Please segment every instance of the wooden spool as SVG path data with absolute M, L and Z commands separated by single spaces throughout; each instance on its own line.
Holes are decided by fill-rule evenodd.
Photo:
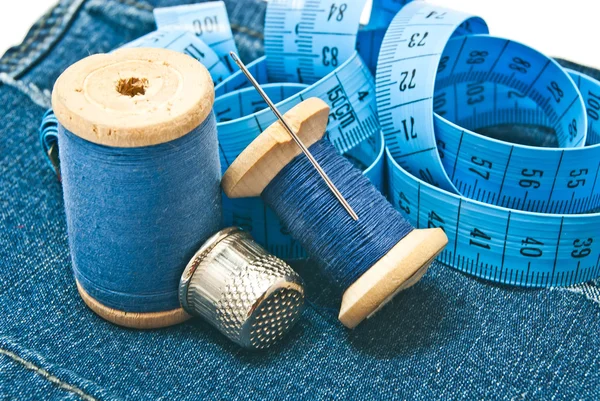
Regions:
M 209 73 L 205 67 L 189 56 L 165 49 L 134 48 L 118 50 L 110 54 L 101 54 L 88 57 L 69 67 L 58 79 L 53 90 L 52 105 L 57 118 L 61 125 L 74 134 L 90 142 L 112 147 L 140 147 L 170 142 L 189 133 L 203 122 L 211 112 L 214 101 L 214 87 Z M 103 305 L 88 294 L 78 282 L 77 287 L 82 298 L 91 309 L 106 320 L 119 325 L 139 329 L 159 328 L 183 322 L 190 317 L 182 308 L 152 313 L 134 313 L 112 309 Z
M 342 300 L 339 319 L 347 328 L 353 328 L 373 314 L 395 296 L 398 292 L 411 286 L 421 278 L 431 263 L 448 242 L 446 235 L 439 227 L 434 229 L 415 229 L 400 241 L 345 291 Z M 231 165 L 223 177 L 222 186 L 226 194 L 231 198 L 260 196 L 264 189 L 279 172 L 302 152 L 279 121 L 269 127 L 245 149 Z M 308 148 L 323 137 L 328 122 L 329 108 L 326 103 L 317 98 L 310 98 L 297 105 L 284 115 L 285 120 Z

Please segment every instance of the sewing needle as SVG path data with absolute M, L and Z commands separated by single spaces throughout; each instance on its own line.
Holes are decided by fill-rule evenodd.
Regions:
M 331 191 L 353 219 L 353 220 L 358 221 L 358 216 L 316 160 L 310 152 L 294 132 L 285 120 L 283 116 L 279 111 L 265 92 L 246 67 L 234 52 L 229 52 L 232 58 L 267 104 L 272 111 L 276 116 L 289 134 L 309 160 L 325 182 Z

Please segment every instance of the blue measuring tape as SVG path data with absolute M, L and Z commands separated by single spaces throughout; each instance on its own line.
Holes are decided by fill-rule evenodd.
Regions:
M 277 107 L 284 113 L 303 100 L 310 97 L 319 97 L 331 106 L 329 122 L 326 135 L 340 153 L 345 153 L 376 133 L 379 129 L 375 113 L 375 94 L 374 81 L 368 69 L 356 52 L 336 70 L 303 90 L 285 98 L 278 98 Z M 276 121 L 276 118 L 263 101 L 261 110 L 227 121 L 219 120 L 219 134 L 222 138 L 221 143 L 225 163 L 224 168 L 228 166 L 243 149 L 267 127 Z M 251 66 L 259 83 L 263 86 L 275 81 L 271 80 L 267 70 L 269 58 L 262 58 Z M 221 89 L 226 85 L 237 89 L 243 83 L 244 88 L 248 84 L 244 75 L 239 71 L 216 87 L 217 95 L 229 92 Z M 227 112 L 231 106 L 226 102 L 217 101 L 215 103 L 215 112 L 218 119 Z M 260 97 L 250 92 L 244 92 L 247 98 L 241 102 L 251 105 Z M 243 143 L 238 142 L 240 135 L 244 137 Z M 244 146 L 234 146 L 236 144 Z
M 229 22 L 227 11 L 224 2 L 220 1 L 170 7 L 156 8 L 153 11 L 157 26 L 160 31 L 167 31 L 171 29 L 191 32 L 199 39 L 213 50 L 227 68 L 230 73 L 234 71 L 233 64 L 229 56 L 230 51 L 237 53 L 237 49 Z
M 419 1 L 375 0 L 368 25 L 359 25 L 366 1 L 298 0 L 275 0 L 268 3 L 265 24 L 265 56 L 247 66 L 283 113 L 307 97 L 320 97 L 332 107 L 326 134 L 337 150 L 361 169 L 382 192 L 386 188 L 391 202 L 417 227 L 443 227 L 450 242 L 438 260 L 462 271 L 498 282 L 529 286 L 570 285 L 600 275 L 599 214 L 585 214 L 600 207 L 596 182 L 600 164 L 599 151 L 600 83 L 584 75 L 563 69 L 551 59 L 517 42 L 487 36 L 488 28 L 481 18 Z M 227 15 L 222 2 L 155 9 L 159 35 L 175 35 L 187 31 L 186 40 L 202 39 L 221 60 L 214 109 L 217 116 L 221 161 L 224 170 L 255 137 L 276 119 L 239 70 L 232 73 L 227 55 L 231 48 L 231 28 L 223 25 Z M 224 224 L 243 226 L 273 254 L 290 259 L 305 256 L 301 247 L 291 238 L 270 209 L 259 199 L 224 199 Z M 53 123 L 51 113 L 41 130 L 46 152 L 52 153 Z
M 379 52 L 379 46 L 389 23 L 398 10 L 411 0 L 375 0 L 368 25 L 360 27 L 361 17 L 368 1 L 313 1 L 271 0 L 267 8 L 265 22 L 265 50 L 268 60 L 268 74 L 274 80 L 285 82 L 294 82 L 313 83 L 330 73 L 352 56 L 356 48 L 369 67 L 375 66 Z
M 596 94 L 600 94 L 600 84 L 579 74 L 574 75 L 578 84 L 552 60 L 521 44 L 485 35 L 476 35 L 449 39 L 465 28 L 478 33 L 487 31 L 480 20 L 451 10 L 415 2 L 405 7 L 394 19 L 384 38 L 377 70 L 378 110 L 387 145 L 388 180 L 390 200 L 416 227 L 443 227 L 450 242 L 439 258 L 443 263 L 482 278 L 504 283 L 532 286 L 570 285 L 599 275 L 600 240 L 596 214 L 560 214 L 589 212 L 598 206 L 597 175 L 600 163 L 597 145 L 584 146 L 587 137 L 596 138 L 593 123 L 588 124 L 588 115 L 597 116 Z M 559 148 L 535 147 L 506 142 L 514 135 L 516 125 L 526 128 L 540 125 L 548 127 Z M 492 126 L 505 128 L 500 141 L 474 132 Z
M 375 89 L 372 73 L 375 63 L 366 64 L 360 54 L 370 60 L 377 59 L 370 55 L 371 43 L 376 36 L 383 38 L 384 28 L 405 2 L 394 2 L 384 9 L 376 6 L 371 19 L 378 22 L 360 29 L 359 22 L 366 0 L 352 3 L 324 1 L 286 1 L 268 2 L 265 24 L 265 56 L 249 64 L 248 69 L 262 86 L 270 90 L 269 94 L 283 113 L 308 97 L 319 97 L 327 103 L 331 109 L 326 135 L 339 152 L 351 160 L 376 187 L 383 191 L 384 144 L 376 114 Z M 254 90 L 239 89 L 249 86 L 245 77 L 239 70 L 216 87 L 215 113 L 219 122 L 218 129 L 223 170 L 267 127 L 277 120 Z M 304 258 L 304 252 L 299 244 L 291 237 L 275 215 L 260 198 L 242 199 L 229 199 L 223 195 L 224 225 L 239 225 L 251 231 L 253 236 L 271 252 L 285 259 Z M 314 9 L 321 20 L 306 25 L 306 18 L 311 19 Z M 316 51 L 309 55 L 305 52 L 309 47 Z M 310 59 L 312 69 L 305 68 Z M 329 43 L 327 48 L 322 48 L 321 43 Z M 293 94 L 281 92 L 293 90 Z M 298 85 L 306 86 L 303 90 Z

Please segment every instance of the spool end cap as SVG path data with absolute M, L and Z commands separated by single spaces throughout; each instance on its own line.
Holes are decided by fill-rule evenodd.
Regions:
M 262 132 L 234 161 L 227 170 L 222 179 L 222 188 L 229 198 L 255 197 L 260 195 L 264 189 L 271 181 L 288 163 L 302 152 L 281 122 L 277 121 Z M 322 138 L 326 130 L 329 116 L 329 106 L 322 100 L 318 98 L 308 98 L 294 107 L 284 114 L 284 119 L 307 148 Z
M 181 308 L 160 312 L 151 312 L 143 313 L 129 312 L 113 309 L 102 304 L 87 293 L 80 283 L 76 281 L 78 292 L 85 303 L 91 310 L 104 319 L 119 326 L 136 329 L 155 329 L 167 327 L 185 322 L 192 317 Z
M 214 85 L 207 69 L 195 59 L 184 54 L 165 49 L 143 48 L 125 48 L 109 53 L 89 56 L 75 63 L 65 70 L 55 83 L 52 95 L 52 106 L 57 119 L 64 128 L 89 142 L 112 147 L 136 147 L 149 146 L 172 141 L 187 134 L 202 123 L 211 113 L 214 100 Z
M 401 291 L 408 288 L 417 282 L 425 273 L 431 263 L 443 249 L 448 241 L 447 236 L 441 228 L 434 228 L 430 229 L 415 229 L 407 235 L 344 292 L 338 319 L 348 328 L 354 328 L 365 319 L 370 317 Z

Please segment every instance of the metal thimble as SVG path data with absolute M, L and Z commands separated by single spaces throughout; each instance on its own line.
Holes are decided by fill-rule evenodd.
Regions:
M 189 314 L 203 317 L 231 340 L 243 347 L 254 349 L 264 349 L 281 339 L 290 329 L 299 317 L 304 306 L 304 291 L 302 279 L 291 267 L 281 260 L 270 254 L 253 240 L 250 234 L 235 226 L 220 231 L 207 240 L 190 261 L 183 273 L 179 287 L 179 299 L 182 306 Z

